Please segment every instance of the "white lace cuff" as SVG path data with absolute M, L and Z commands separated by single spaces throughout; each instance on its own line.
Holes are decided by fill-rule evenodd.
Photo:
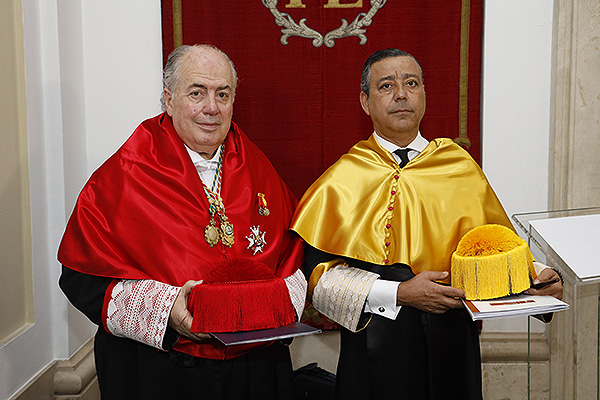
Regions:
M 343 265 L 339 265 L 334 268 L 328 270 L 321 276 L 313 292 L 312 303 L 317 310 L 344 327 L 354 332 L 357 330 L 358 325 L 365 303 L 367 297 L 374 283 L 380 276 L 377 274 Z
M 291 301 L 295 309 L 297 318 L 299 321 L 303 312 L 306 300 L 307 282 L 305 277 L 301 269 L 298 269 L 295 273 L 291 275 L 284 279 L 288 289 Z
M 106 308 L 106 326 L 110 333 L 116 336 L 129 338 L 162 350 L 162 343 L 169 319 L 170 311 L 181 287 L 176 287 L 152 280 L 123 280 L 117 282 L 109 294 L 108 304 Z

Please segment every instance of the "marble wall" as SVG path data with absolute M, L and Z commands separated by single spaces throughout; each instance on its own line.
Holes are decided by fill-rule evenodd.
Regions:
M 550 199 L 549 209 L 555 210 L 596 206 L 600 206 L 600 115 L 600 3 L 596 0 L 555 0 L 553 60 L 553 86 L 551 116 L 550 171 L 549 177 Z

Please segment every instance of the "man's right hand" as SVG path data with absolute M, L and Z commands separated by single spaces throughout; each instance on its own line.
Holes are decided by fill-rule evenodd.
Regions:
M 460 308 L 464 305 L 459 299 L 464 298 L 465 294 L 463 290 L 448 286 L 436 283 L 435 281 L 440 281 L 448 278 L 448 272 L 424 271 L 407 281 L 402 282 L 398 287 L 397 294 L 397 304 L 400 306 L 410 306 L 423 311 L 435 314 L 441 314 L 452 308 Z
M 189 280 L 181 289 L 178 294 L 171 310 L 169 320 L 169 324 L 178 334 L 194 341 L 201 341 L 210 338 L 209 334 L 199 333 L 191 333 L 192 320 L 192 316 L 187 307 L 188 297 L 194 286 L 203 282 L 201 281 L 195 281 Z

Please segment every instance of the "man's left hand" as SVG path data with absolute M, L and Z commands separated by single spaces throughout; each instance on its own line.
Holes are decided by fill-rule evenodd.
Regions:
M 559 274 L 551 268 L 545 268 L 538 276 L 534 281 L 534 285 L 538 284 L 542 284 L 546 282 L 554 282 L 547 285 L 541 288 L 537 289 L 531 288 L 524 292 L 525 294 L 534 295 L 549 295 L 554 297 L 558 299 L 562 299 L 563 295 L 563 288 Z
M 200 333 L 191 333 L 192 320 L 192 316 L 188 309 L 187 305 L 188 297 L 194 286 L 203 282 L 201 281 L 194 281 L 190 280 L 181 289 L 173 305 L 170 315 L 169 324 L 178 334 L 194 341 L 201 341 L 210 338 L 209 334 Z

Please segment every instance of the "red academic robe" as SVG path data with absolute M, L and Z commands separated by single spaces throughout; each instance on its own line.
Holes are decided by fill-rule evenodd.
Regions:
M 234 122 L 226 138 L 222 166 L 222 185 L 221 194 L 227 215 L 235 230 L 235 242 L 231 248 L 218 244 L 211 248 L 204 238 L 204 229 L 210 222 L 209 205 L 201 181 L 183 143 L 174 129 L 171 118 L 165 113 L 142 123 L 119 150 L 95 171 L 81 192 L 65 231 L 58 253 L 58 260 L 66 267 L 85 274 L 120 279 L 151 279 L 181 287 L 187 280 L 203 280 L 215 266 L 236 258 L 246 258 L 263 264 L 273 271 L 275 277 L 282 279 L 294 273 L 302 263 L 303 251 L 301 242 L 287 231 L 297 201 L 266 157 L 247 137 Z M 181 337 L 174 349 L 203 358 L 225 359 L 237 356 L 257 345 L 247 345 L 225 348 L 212 341 L 197 344 Z M 258 226 L 265 235 L 266 245 L 255 254 L 246 237 L 252 234 L 250 228 Z M 267 217 L 258 213 L 263 194 L 270 212 Z

